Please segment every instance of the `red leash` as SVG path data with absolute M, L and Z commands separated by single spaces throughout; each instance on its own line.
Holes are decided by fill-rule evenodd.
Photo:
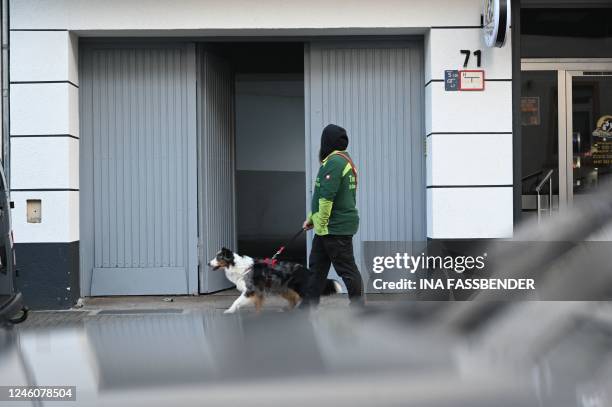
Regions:
M 268 266 L 275 266 L 278 262 L 277 257 L 282 254 L 285 250 L 287 246 L 288 246 L 300 236 L 305 230 L 306 229 L 301 228 L 286 244 L 280 247 L 272 257 L 273 258 L 267 258 L 263 260 Z

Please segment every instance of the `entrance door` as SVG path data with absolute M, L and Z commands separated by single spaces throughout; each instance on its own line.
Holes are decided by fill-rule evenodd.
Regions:
M 195 87 L 195 49 L 193 45 L 174 42 L 156 44 L 123 42 L 109 44 L 95 42 L 82 47 L 80 100 L 81 106 L 81 221 L 81 262 L 83 295 L 140 295 L 197 293 L 197 215 Z
M 318 154 L 322 129 L 331 122 L 346 128 L 349 135 L 349 151 L 360 171 L 357 201 L 360 217 L 360 229 L 354 241 L 356 259 L 366 283 L 370 277 L 365 274 L 369 268 L 362 264 L 362 242 L 376 242 L 418 242 L 416 246 L 405 250 L 421 254 L 426 233 L 425 214 L 424 116 L 423 43 L 418 41 L 361 41 L 352 42 L 326 42 L 312 43 L 305 56 L 306 160 L 307 200 L 312 196 L 313 179 L 319 167 Z
M 198 132 L 199 144 L 198 151 L 200 167 L 198 172 L 199 184 L 199 217 L 200 293 L 208 293 L 224 289 L 232 286 L 222 271 L 215 271 L 207 267 L 207 263 L 223 246 L 237 251 L 236 226 L 235 179 L 234 78 L 234 74 L 229 63 L 204 47 L 198 51 Z
M 566 75 L 567 124 L 566 132 L 567 170 L 567 193 L 569 202 L 577 202 L 582 198 L 595 190 L 601 183 L 612 179 L 612 70 L 608 72 L 568 71 Z
M 562 211 L 591 192 L 610 175 L 612 161 L 611 130 L 612 122 L 612 59 L 565 60 L 561 59 L 522 59 L 521 105 L 523 192 L 523 211 L 536 210 L 535 194 L 527 195 L 536 185 L 543 184 L 540 208 L 541 212 L 549 212 L 549 208 Z M 542 179 L 550 170 L 554 170 L 549 183 Z

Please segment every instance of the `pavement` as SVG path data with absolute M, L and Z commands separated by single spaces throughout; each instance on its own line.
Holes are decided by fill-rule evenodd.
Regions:
M 18 326 L 21 329 L 48 328 L 81 326 L 86 320 L 112 318 L 139 315 L 204 313 L 222 317 L 224 312 L 240 294 L 235 288 L 211 294 L 196 296 L 130 296 L 90 297 L 82 300 L 82 306 L 66 310 L 57 310 L 31 311 L 26 321 Z M 366 296 L 369 307 L 389 307 L 406 298 L 400 295 L 388 294 L 370 294 Z M 341 294 L 321 298 L 320 309 L 348 309 L 349 301 L 346 295 Z M 286 301 L 276 296 L 267 297 L 262 312 L 266 313 L 285 312 Z M 242 313 L 255 313 L 254 307 L 246 307 L 238 311 Z

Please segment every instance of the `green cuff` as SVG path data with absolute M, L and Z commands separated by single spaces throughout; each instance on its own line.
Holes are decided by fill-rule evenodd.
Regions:
M 329 234 L 328 230 L 328 226 L 333 204 L 333 201 L 323 198 L 319 198 L 319 208 L 318 212 L 312 215 L 315 233 L 322 236 Z
M 314 227 L 314 231 L 316 235 L 323 236 L 329 234 L 327 224 L 323 224 L 321 220 L 321 217 L 319 212 L 312 214 L 312 220 Z

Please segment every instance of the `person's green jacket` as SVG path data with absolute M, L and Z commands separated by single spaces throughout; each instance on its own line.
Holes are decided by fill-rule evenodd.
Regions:
M 343 155 L 350 157 L 346 151 L 334 151 L 326 157 L 322 163 L 316 178 L 309 219 L 313 223 L 315 233 L 320 236 L 331 235 L 353 235 L 357 232 L 359 224 L 359 218 L 356 206 L 357 171 Z

